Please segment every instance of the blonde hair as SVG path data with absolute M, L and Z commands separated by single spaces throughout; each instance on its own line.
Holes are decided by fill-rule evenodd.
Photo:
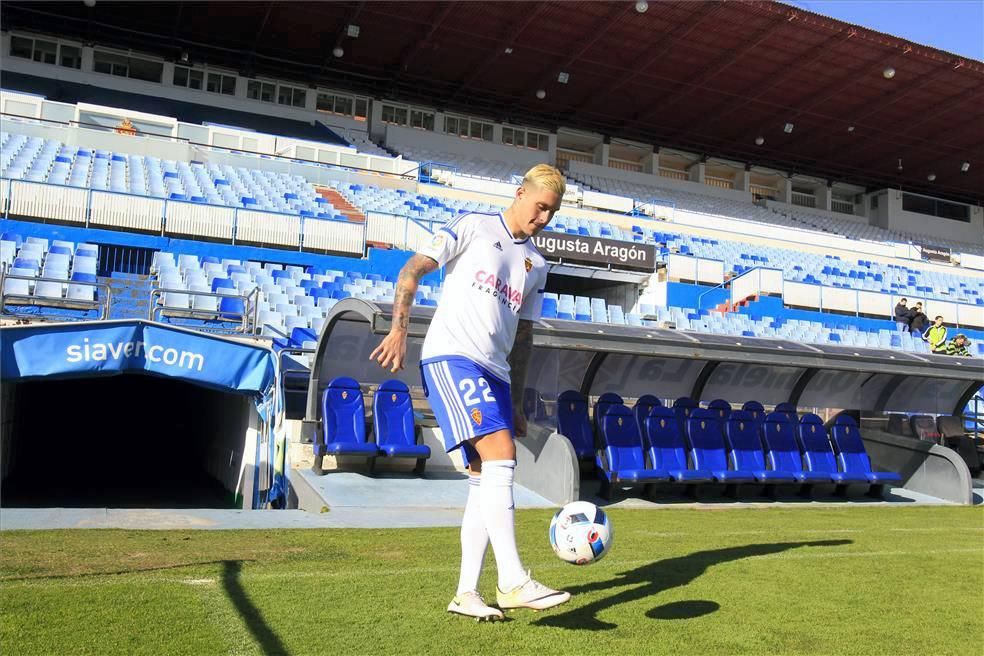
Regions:
M 559 170 L 552 166 L 544 163 L 534 166 L 525 173 L 522 183 L 523 187 L 533 187 L 552 191 L 563 197 L 566 190 L 566 184 L 564 176 Z

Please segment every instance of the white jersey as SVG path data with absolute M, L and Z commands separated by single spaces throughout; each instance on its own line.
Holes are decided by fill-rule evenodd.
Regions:
M 442 295 L 423 344 L 422 360 L 452 356 L 467 357 L 508 383 L 510 369 L 507 359 L 514 342 L 519 319 L 539 319 L 547 274 L 546 261 L 529 238 L 515 240 L 500 213 L 489 214 L 472 212 L 460 215 L 440 228 L 426 246 L 419 249 L 419 253 L 433 259 L 446 268 Z

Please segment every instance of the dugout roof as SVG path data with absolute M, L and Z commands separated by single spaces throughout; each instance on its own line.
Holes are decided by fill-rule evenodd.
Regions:
M 79 1 L 42 3 L 9 0 L 3 3 L 2 27 L 73 36 L 89 43 L 151 51 L 176 60 L 186 50 L 192 61 L 384 97 L 551 129 L 560 125 L 802 173 L 878 187 L 893 186 L 976 203 L 984 199 L 984 63 L 774 2 L 650 2 L 646 13 L 635 12 L 635 2 L 98 2 L 90 9 Z M 346 34 L 349 24 L 360 27 L 357 39 Z M 560 71 L 570 75 L 567 85 L 557 82 Z M 331 54 L 337 45 L 346 51 L 340 59 Z M 891 80 L 882 75 L 888 66 L 897 72 Z M 963 161 L 972 163 L 968 172 L 959 171 Z
M 723 398 L 735 404 L 754 399 L 768 405 L 789 401 L 804 407 L 851 408 L 867 411 L 945 414 L 957 413 L 984 383 L 984 363 L 975 358 L 959 358 L 843 346 L 804 344 L 785 340 L 701 334 L 682 331 L 543 319 L 534 324 L 534 348 L 528 369 L 527 386 L 536 389 L 542 398 L 554 400 L 564 390 L 575 389 L 593 397 L 610 390 L 630 398 L 652 393 L 667 400 L 687 396 L 699 400 Z M 396 376 L 409 386 L 420 386 L 420 350 L 434 309 L 415 306 L 410 319 L 406 368 L 395 376 L 367 358 L 391 328 L 392 306 L 351 298 L 340 301 L 330 311 L 319 338 L 308 388 L 307 420 L 316 420 L 320 415 L 320 395 L 333 377 L 350 376 L 365 384 L 379 384 Z

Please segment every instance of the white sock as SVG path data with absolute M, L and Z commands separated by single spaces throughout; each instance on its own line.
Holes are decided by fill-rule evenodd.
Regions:
M 457 591 L 457 595 L 470 591 L 477 591 L 482 568 L 489 540 L 481 509 L 480 489 L 481 475 L 469 475 L 468 481 L 469 489 L 460 533 L 461 549 L 461 567 Z
M 513 485 L 514 469 L 516 464 L 514 460 L 483 461 L 480 491 L 481 495 L 481 511 L 497 564 L 499 589 L 506 592 L 523 583 L 527 575 L 520 560 L 515 542 Z

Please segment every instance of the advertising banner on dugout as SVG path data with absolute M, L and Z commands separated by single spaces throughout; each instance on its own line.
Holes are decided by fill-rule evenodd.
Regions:
M 237 393 L 263 395 L 270 390 L 276 378 L 276 364 L 273 353 L 267 349 L 197 333 L 193 333 L 139 321 L 127 322 L 99 322 L 72 324 L 19 326 L 0 329 L 0 376 L 5 381 L 49 376 L 60 377 L 117 374 L 140 371 L 186 380 L 190 382 Z
M 565 262 L 607 266 L 614 268 L 651 272 L 656 268 L 656 249 L 654 245 L 554 232 L 542 232 L 531 239 L 542 255 L 548 260 L 554 261 L 561 260 Z

